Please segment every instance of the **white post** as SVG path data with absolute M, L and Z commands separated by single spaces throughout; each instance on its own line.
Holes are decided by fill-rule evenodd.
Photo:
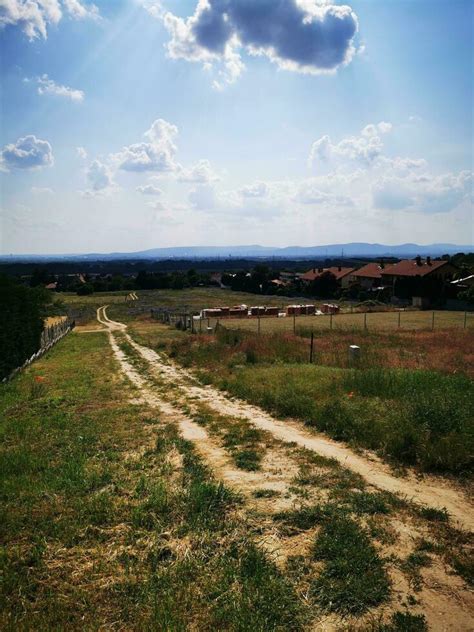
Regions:
M 354 365 L 358 363 L 360 359 L 360 347 L 356 345 L 350 345 L 349 348 L 349 361 L 350 365 Z

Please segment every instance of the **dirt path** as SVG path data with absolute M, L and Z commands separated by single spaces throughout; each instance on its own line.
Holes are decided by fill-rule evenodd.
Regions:
M 402 478 L 395 477 L 386 465 L 373 455 L 369 458 L 357 454 L 347 447 L 322 435 L 308 432 L 300 423 L 287 420 L 283 421 L 276 419 L 261 409 L 229 396 L 210 386 L 203 386 L 186 370 L 168 361 L 166 362 L 154 351 L 135 342 L 126 332 L 126 325 L 108 319 L 105 307 L 98 309 L 98 320 L 113 331 L 122 331 L 126 336 L 127 340 L 163 381 L 179 387 L 188 397 L 197 399 L 218 412 L 247 420 L 260 429 L 269 432 L 278 439 L 289 443 L 293 442 L 326 457 L 334 458 L 344 466 L 361 475 L 370 484 L 378 489 L 395 493 L 420 504 L 448 511 L 454 523 L 465 530 L 474 531 L 474 507 L 462 493 L 453 488 L 445 481 L 437 477 L 425 476 L 421 479 L 412 474 Z
M 123 372 L 140 393 L 135 401 L 159 409 L 162 422 L 177 424 L 183 438 L 191 441 L 206 463 L 210 464 L 216 477 L 245 498 L 246 507 L 257 511 L 260 515 L 264 514 L 268 515 L 289 508 L 293 503 L 295 498 L 291 493 L 279 498 L 257 498 L 253 495 L 255 491 L 263 488 L 284 491 L 291 487 L 291 483 L 298 470 L 297 466 L 279 462 L 279 455 L 259 471 L 245 471 L 236 467 L 226 451 L 199 425 L 182 412 L 178 406 L 157 395 L 156 391 L 131 363 L 118 344 L 114 333 L 124 331 L 124 325 L 109 320 L 104 312 L 106 308 L 99 308 L 97 315 L 99 321 L 108 327 L 109 342 Z M 260 536 L 256 539 L 271 553 L 273 559 L 282 562 L 290 556 L 298 553 L 301 546 L 301 539 L 279 537 L 278 530 L 270 518 L 263 526 L 259 525 Z M 304 534 L 304 540 L 310 541 L 312 534 Z
M 269 449 L 259 471 L 249 472 L 237 468 L 227 452 L 219 442 L 185 413 L 180 405 L 185 402 L 192 407 L 203 403 L 221 414 L 247 420 L 285 442 L 293 442 L 321 454 L 334 457 L 344 465 L 362 474 L 371 485 L 400 493 L 398 487 L 388 487 L 391 482 L 404 483 L 409 492 L 401 492 L 421 503 L 420 496 L 429 504 L 434 504 L 433 499 L 441 498 L 445 507 L 451 496 L 443 496 L 443 489 L 436 495 L 422 482 L 414 481 L 421 489 L 411 488 L 412 480 L 399 480 L 387 473 L 380 462 L 368 460 L 329 440 L 309 434 L 295 423 L 280 422 L 257 408 L 232 399 L 215 389 L 201 386 L 190 373 L 163 359 L 151 349 L 139 345 L 127 334 L 125 325 L 108 319 L 105 306 L 97 309 L 97 319 L 107 330 L 111 346 L 123 372 L 139 391 L 138 401 L 158 409 L 162 421 L 177 424 L 184 439 L 190 440 L 218 478 L 244 498 L 243 513 L 258 525 L 256 539 L 271 555 L 276 562 L 283 565 L 290 555 L 308 556 L 315 536 L 315 529 L 291 536 L 281 532 L 272 519 L 272 513 L 292 507 L 296 497 L 290 493 L 298 467 L 282 443 L 277 441 L 274 447 Z M 438 559 L 435 565 L 423 571 L 423 587 L 416 610 L 426 616 L 430 630 L 447 632 L 469 631 L 473 629 L 471 612 L 474 607 L 474 597 L 459 577 L 453 575 Z M 415 525 L 392 518 L 390 522 L 397 533 L 397 544 L 383 554 L 392 553 L 402 560 L 413 550 L 414 542 L 423 533 Z M 366 616 L 370 617 L 395 610 L 412 592 L 406 577 L 392 564 L 389 571 L 393 587 L 392 601 Z M 333 615 L 322 618 L 319 614 L 312 629 L 328 631 L 340 629 L 348 623 Z M 280 496 L 271 498 L 256 498 L 254 493 L 263 488 L 279 491 Z M 119 346 L 118 339 L 125 339 L 137 354 L 135 358 Z M 459 497 L 459 503 L 466 515 L 470 516 L 468 508 Z M 452 503 L 450 510 L 453 516 L 458 504 Z M 363 468 L 357 469 L 357 463 L 363 463 Z M 354 624 L 360 625 L 364 620 L 356 620 Z M 163 392 L 157 384 L 166 387 Z M 156 381 L 149 378 L 154 373 Z

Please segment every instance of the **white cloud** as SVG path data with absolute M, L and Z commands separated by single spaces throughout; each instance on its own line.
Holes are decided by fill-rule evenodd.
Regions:
M 83 147 L 77 147 L 76 150 L 77 155 L 80 159 L 85 160 L 87 159 L 88 155 L 86 149 Z
M 245 0 L 198 0 L 194 14 L 186 19 L 164 10 L 160 2 L 143 2 L 150 14 L 162 21 L 170 34 L 167 50 L 170 58 L 202 63 L 207 70 L 217 64 L 219 78 L 213 82 L 215 87 L 222 88 L 225 84 L 234 82 L 245 68 L 241 56 L 242 49 L 251 55 L 265 56 L 281 68 L 293 71 L 313 74 L 333 72 L 339 67 L 348 64 L 355 54 L 354 39 L 358 29 L 357 17 L 350 7 L 334 5 L 329 2 L 315 2 L 307 0 L 289 0 L 277 2 L 273 0 L 260 0 L 256 3 Z
M 63 0 L 63 3 L 66 9 L 72 18 L 78 20 L 89 19 L 96 20 L 100 18 L 99 10 L 96 5 L 92 4 L 86 5 L 82 4 L 79 0 Z
M 82 102 L 85 96 L 83 91 L 59 84 L 56 83 L 45 74 L 41 75 L 43 76 L 37 78 L 38 90 L 38 94 L 43 95 L 52 95 L 62 97 L 77 102 Z
M 157 119 L 153 123 L 149 130 L 144 133 L 145 142 L 133 144 L 125 147 L 118 153 L 111 155 L 111 160 L 120 169 L 128 171 L 142 172 L 151 171 L 163 173 L 176 171 L 179 167 L 175 161 L 176 151 L 175 139 L 178 133 L 178 128 L 170 123 L 162 119 Z
M 98 160 L 94 160 L 87 169 L 86 174 L 87 181 L 91 187 L 91 191 L 85 193 L 93 194 L 105 192 L 111 189 L 114 185 L 112 173 L 107 165 Z
M 367 165 L 371 164 L 381 156 L 383 149 L 383 142 L 381 136 L 392 130 L 392 123 L 381 122 L 377 124 L 370 124 L 363 128 L 359 136 L 353 136 L 342 140 L 338 143 L 332 143 L 331 138 L 326 135 L 314 142 L 311 147 L 308 161 L 310 165 L 317 159 L 327 163 L 333 159 L 341 159 L 359 162 L 361 164 Z
M 139 186 L 136 188 L 137 192 L 142 193 L 140 194 L 147 195 L 158 196 L 162 194 L 162 190 L 154 185 L 152 184 L 148 184 L 143 186 Z
M 34 194 L 46 194 L 50 195 L 54 193 L 53 189 L 52 189 L 48 187 L 40 187 L 32 186 L 30 191 Z
M 328 192 L 320 189 L 317 180 L 309 180 L 301 183 L 296 194 L 295 199 L 299 202 L 306 205 L 329 205 L 333 207 L 350 206 L 354 206 L 354 201 L 349 195 L 342 195 L 335 192 Z
M 216 196 L 216 192 L 213 186 L 208 184 L 200 185 L 190 191 L 188 198 L 191 205 L 195 210 L 209 211 L 215 209 L 217 200 Z
M 5 171 L 9 171 L 13 169 L 34 169 L 53 165 L 54 161 L 51 144 L 48 141 L 39 139 L 34 135 L 28 135 L 28 136 L 18 139 L 16 143 L 6 145 L 0 153 L 0 168 Z
M 387 174 L 378 180 L 373 187 L 373 203 L 376 208 L 391 210 L 412 210 L 424 213 L 446 213 L 452 211 L 464 201 L 470 202 L 472 194 L 472 172 L 463 171 L 457 174 L 448 173 L 436 176 L 428 173 L 421 176 L 410 174 L 404 177 L 396 176 Z
M 268 185 L 264 182 L 258 182 L 251 185 L 243 186 L 239 191 L 240 195 L 245 198 L 257 198 L 264 197 L 268 194 L 269 190 Z
M 361 130 L 361 135 L 367 137 L 378 136 L 379 134 L 383 134 L 387 133 L 391 131 L 393 127 L 391 123 L 383 121 L 377 124 L 369 124 Z
M 78 0 L 0 0 L 0 27 L 11 26 L 17 26 L 22 29 L 30 40 L 40 37 L 46 39 L 49 26 L 58 24 L 63 16 L 63 9 L 72 19 L 99 18 L 98 8 L 92 4 L 84 4 Z
M 155 201 L 147 204 L 148 207 L 156 211 L 161 212 L 165 210 L 166 210 L 166 208 L 162 201 Z
M 214 172 L 210 163 L 208 160 L 203 159 L 189 168 L 182 168 L 178 174 L 177 180 L 184 183 L 197 183 L 202 184 L 216 181 L 220 178 Z
M 318 178 L 315 195 L 305 189 L 296 196 L 300 202 L 325 201 L 336 204 L 342 203 L 344 197 L 352 199 L 354 204 L 362 207 L 388 211 L 404 211 L 423 214 L 430 213 L 446 213 L 451 212 L 463 204 L 469 203 L 470 188 L 472 184 L 472 174 L 466 171 L 436 175 L 430 172 L 428 162 L 422 158 L 390 157 L 384 154 L 384 145 L 381 137 L 392 130 L 392 124 L 385 122 L 365 126 L 359 136 L 348 137 L 335 144 L 327 135 L 314 142 L 311 148 L 309 159 L 310 164 L 317 159 L 329 166 L 334 167 L 337 171 Z M 355 164 L 359 166 L 359 170 L 349 175 L 346 170 Z M 336 196 L 331 200 L 324 195 L 319 196 L 318 189 L 329 195 Z M 344 183 L 344 178 L 352 178 L 349 186 Z M 323 179 L 327 179 L 328 187 L 324 188 Z M 335 186 L 329 185 L 330 179 Z

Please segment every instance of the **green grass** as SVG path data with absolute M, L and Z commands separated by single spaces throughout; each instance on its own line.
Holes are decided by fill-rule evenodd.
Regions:
M 329 315 L 306 316 L 298 316 L 294 323 L 292 315 L 284 318 L 260 318 L 260 333 L 293 332 L 295 327 L 297 331 L 302 330 L 318 332 L 332 329 L 342 331 L 363 331 L 366 326 L 369 331 L 395 331 L 399 329 L 398 325 L 399 313 L 394 311 L 383 311 L 366 314 L 360 313 L 343 313 L 335 315 L 331 319 Z M 400 314 L 400 330 L 432 330 L 432 311 L 408 311 Z M 443 310 L 435 312 L 435 330 L 446 328 L 464 329 L 464 312 Z M 228 329 L 241 330 L 252 332 L 258 332 L 258 319 L 254 318 L 247 319 L 227 319 L 223 321 Z M 469 313 L 466 323 L 468 328 L 474 328 L 474 317 Z M 306 300 L 303 303 L 314 303 L 314 301 Z M 213 326 L 217 321 L 212 321 Z
M 0 523 L 0 628 L 5 629 L 86 629 L 107 628 L 173 630 L 202 629 L 251 630 L 302 630 L 307 613 L 292 584 L 254 543 L 240 511 L 240 499 L 215 479 L 188 442 L 180 438 L 174 426 L 163 426 L 150 410 L 127 402 L 134 391 L 116 378 L 116 367 L 104 333 L 82 335 L 71 334 L 21 376 L 0 388 L 0 500 L 3 508 Z M 35 374 L 46 379 L 36 383 Z
M 384 565 L 365 531 L 353 520 L 345 516 L 336 514 L 324 524 L 316 540 L 314 548 L 314 559 L 324 561 L 324 567 L 319 576 L 312 584 L 312 592 L 320 605 L 325 609 L 345 615 L 349 614 L 358 615 L 383 602 L 388 598 L 390 587 Z
M 213 435 L 220 439 L 224 448 L 228 451 L 238 469 L 249 471 L 255 471 L 260 470 L 263 457 L 266 451 L 263 432 L 253 426 L 247 420 L 220 415 L 204 404 L 194 405 L 197 411 L 192 414 L 194 421 L 203 426 Z
M 387 458 L 405 465 L 414 465 L 424 471 L 450 472 L 463 478 L 471 472 L 474 449 L 473 416 L 474 384 L 464 376 L 446 376 L 433 372 L 414 372 L 398 370 L 345 370 L 305 365 L 257 365 L 227 372 L 221 377 L 213 376 L 218 385 L 235 395 L 258 405 L 279 416 L 296 418 L 336 439 L 373 449 Z
M 397 612 L 392 615 L 390 622 L 386 624 L 378 625 L 372 632 L 428 632 L 428 626 L 423 614 L 415 615 L 405 612 Z
M 409 578 L 410 584 L 415 591 L 419 591 L 422 586 L 422 581 L 420 573 L 421 569 L 424 567 L 430 566 L 432 562 L 430 555 L 424 550 L 418 548 L 409 554 L 406 559 L 402 561 L 401 568 Z

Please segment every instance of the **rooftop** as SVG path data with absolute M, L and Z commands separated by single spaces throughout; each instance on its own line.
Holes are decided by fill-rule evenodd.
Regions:
M 300 276 L 301 280 L 312 281 L 319 277 L 328 272 L 334 275 L 338 280 L 341 279 L 354 271 L 354 268 L 351 268 L 339 266 L 333 266 L 335 267 L 323 268 L 313 268 L 309 270 Z
M 448 264 L 449 262 L 445 260 L 434 260 L 436 261 L 428 260 L 415 259 L 411 260 L 403 260 L 386 268 L 381 271 L 381 275 L 398 276 L 425 276 L 442 267 Z
M 353 272 L 352 275 L 356 277 L 369 278 L 377 279 L 381 279 L 382 272 L 387 271 L 394 265 L 392 264 L 386 264 L 382 267 L 379 263 L 373 262 L 367 264 L 361 268 Z

